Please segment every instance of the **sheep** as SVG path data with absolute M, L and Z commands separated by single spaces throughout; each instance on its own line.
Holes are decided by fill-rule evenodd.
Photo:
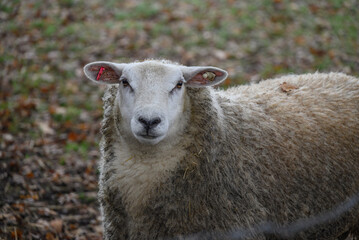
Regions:
M 93 82 L 109 85 L 104 94 L 104 117 L 101 128 L 102 138 L 100 145 L 101 153 L 99 185 L 99 199 L 103 222 L 105 239 L 186 239 L 195 236 L 199 238 L 224 239 L 226 233 L 239 229 L 251 229 L 262 222 L 268 222 L 285 225 L 300 219 L 312 217 L 330 210 L 359 191 L 359 79 L 341 73 L 290 75 L 264 81 L 254 84 L 234 87 L 224 90 L 212 88 L 227 79 L 227 72 L 219 68 L 207 66 L 185 66 L 166 60 L 149 60 L 141 62 L 126 63 L 94 62 L 84 66 L 84 74 Z M 299 232 L 290 237 L 297 239 L 335 239 L 355 230 L 359 223 L 359 207 L 355 207 L 331 221 Z M 253 233 L 252 239 L 282 238 L 278 236 Z

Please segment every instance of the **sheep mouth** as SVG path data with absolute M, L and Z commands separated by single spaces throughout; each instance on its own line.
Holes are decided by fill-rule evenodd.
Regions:
M 141 137 L 147 139 L 155 139 L 159 136 L 151 135 L 138 135 Z
M 147 130 L 141 131 L 136 134 L 139 137 L 147 140 L 151 140 L 161 137 L 161 134 L 159 134 L 152 130 L 148 129 Z
M 154 145 L 160 142 L 164 137 L 164 135 L 160 135 L 144 134 L 137 134 L 139 135 L 135 135 L 135 136 L 139 142 L 143 144 L 147 144 Z

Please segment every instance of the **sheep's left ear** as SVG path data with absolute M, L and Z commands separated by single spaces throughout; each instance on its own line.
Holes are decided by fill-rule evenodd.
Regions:
M 191 87 L 203 87 L 215 85 L 219 84 L 225 80 L 227 78 L 228 74 L 226 71 L 219 68 L 208 66 L 195 66 L 189 67 L 185 66 L 181 68 L 184 77 L 186 86 Z
M 104 84 L 115 84 L 120 82 L 120 78 L 122 74 L 123 68 L 127 65 L 125 64 L 120 64 L 111 62 L 99 61 L 97 62 L 93 62 L 88 64 L 84 66 L 84 72 L 86 76 L 88 79 L 97 83 Z

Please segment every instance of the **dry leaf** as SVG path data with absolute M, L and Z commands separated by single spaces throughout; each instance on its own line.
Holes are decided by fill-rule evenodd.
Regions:
M 288 82 L 282 82 L 284 83 L 280 84 L 280 87 L 283 92 L 287 93 L 291 92 L 296 89 L 298 89 L 298 87 L 287 83 Z
M 14 227 L 14 231 L 11 232 L 11 235 L 13 239 L 22 239 L 22 231 Z
M 74 141 L 81 141 L 85 139 L 86 137 L 86 135 L 84 134 L 78 134 L 74 132 L 70 132 L 68 135 L 68 140 L 76 142 Z
M 309 50 L 312 55 L 320 57 L 324 56 L 326 53 L 326 51 L 321 49 L 313 48 L 315 47 L 310 47 Z
M 40 129 L 42 133 L 51 135 L 55 134 L 54 128 L 53 130 L 49 125 L 49 122 L 38 122 L 36 123 L 39 128 Z
M 16 209 L 21 213 L 23 213 L 25 208 L 23 207 L 26 206 L 22 203 L 16 203 L 12 204 L 12 207 Z
M 68 135 L 68 140 L 75 141 L 79 140 L 78 139 L 78 134 L 77 134 L 74 132 L 70 132 Z
M 17 222 L 16 218 L 13 214 L 5 213 L 0 213 L 0 219 L 1 221 L 5 221 L 5 220 L 9 223 L 13 224 L 17 224 Z
M 51 232 L 47 232 L 46 235 L 46 240 L 55 240 L 55 237 Z
M 50 226 L 54 229 L 56 233 L 60 233 L 62 230 L 63 224 L 63 220 L 61 219 L 55 219 L 51 221 L 50 222 Z
M 229 54 L 225 51 L 219 50 L 217 49 L 213 51 L 214 56 L 216 57 L 220 60 L 224 60 L 228 58 Z
M 299 37 L 294 38 L 295 43 L 299 45 L 303 45 L 307 42 L 306 41 L 305 37 L 301 36 L 297 36 Z
M 30 179 L 33 179 L 34 177 L 34 173 L 32 172 L 30 172 L 26 174 L 26 177 Z
M 320 9 L 320 7 L 314 4 L 309 4 L 309 8 L 312 13 L 314 14 L 318 13 L 318 12 Z
M 58 213 L 50 209 L 45 207 L 45 208 L 38 209 L 37 212 L 39 215 L 46 216 L 56 216 L 57 214 Z

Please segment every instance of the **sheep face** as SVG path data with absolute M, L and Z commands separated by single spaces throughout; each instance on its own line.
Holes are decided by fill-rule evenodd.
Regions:
M 180 116 L 183 111 L 184 105 L 184 94 L 185 90 L 183 86 L 184 80 L 180 70 L 178 68 L 150 63 L 145 64 L 136 64 L 124 69 L 120 78 L 121 82 L 119 89 L 120 93 L 119 105 L 124 125 L 122 129 L 130 129 L 132 134 L 139 142 L 147 144 L 156 144 L 174 132 L 176 127 L 180 124 L 181 117 Z
M 119 64 L 107 62 L 97 62 L 91 63 L 85 66 L 84 71 L 87 77 L 91 80 L 99 83 L 114 84 L 119 84 L 119 92 L 116 104 L 119 106 L 121 118 L 121 131 L 128 136 L 133 137 L 140 143 L 153 145 L 158 143 L 164 139 L 174 138 L 187 122 L 183 113 L 185 110 L 186 87 L 203 87 L 217 84 L 225 79 L 228 74 L 223 70 L 212 67 L 187 67 L 166 62 L 156 61 L 141 62 L 126 64 Z

